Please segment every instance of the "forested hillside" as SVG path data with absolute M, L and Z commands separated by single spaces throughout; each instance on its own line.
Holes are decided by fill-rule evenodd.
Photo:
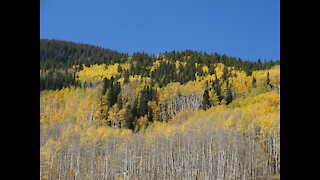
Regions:
M 40 39 L 40 90 L 51 89 L 60 89 L 71 86 L 78 86 L 75 76 L 75 73 L 83 69 L 83 65 L 87 66 L 104 64 L 111 65 L 118 63 L 127 65 L 130 67 L 125 70 L 119 69 L 120 76 L 127 78 L 131 75 L 140 75 L 143 77 L 150 77 L 161 86 L 173 82 L 185 83 L 191 80 L 195 80 L 195 74 L 202 76 L 208 74 L 212 75 L 214 72 L 214 63 L 221 63 L 228 67 L 232 67 L 236 70 L 243 70 L 247 75 L 251 75 L 253 71 L 258 70 L 269 69 L 275 65 L 280 63 L 280 61 L 268 61 L 262 62 L 259 58 L 257 62 L 253 61 L 243 61 L 241 58 L 231 57 L 224 54 L 213 53 L 209 54 L 190 50 L 180 51 L 175 51 L 162 53 L 156 56 L 151 56 L 145 53 L 135 53 L 131 56 L 111 50 L 97 47 L 85 44 L 80 44 L 66 41 L 56 40 Z M 208 68 L 209 72 L 204 72 L 202 68 Z M 71 68 L 75 66 L 78 68 Z
M 209 54 L 190 50 L 167 52 L 152 56 L 145 53 L 135 53 L 131 55 L 88 45 L 62 41 L 41 39 L 40 44 L 40 155 L 40 179 L 240 179 L 249 179 L 278 177 L 280 170 L 280 61 L 244 61 L 238 58 L 216 53 Z

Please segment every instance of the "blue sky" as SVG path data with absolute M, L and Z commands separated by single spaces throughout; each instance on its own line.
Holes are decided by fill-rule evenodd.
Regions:
M 119 51 L 128 53 L 139 52 L 145 52 L 151 54 L 156 54 L 166 51 L 191 49 L 209 53 L 214 52 L 242 58 L 244 60 L 270 59 L 275 60 L 280 59 L 280 4 L 279 0 L 40 0 L 40 38 L 65 40 L 90 44 Z

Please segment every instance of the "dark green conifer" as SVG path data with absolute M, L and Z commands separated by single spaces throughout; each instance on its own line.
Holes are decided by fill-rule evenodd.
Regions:
M 210 107 L 210 99 L 209 101 L 210 98 L 208 90 L 206 89 L 204 92 L 203 96 L 202 107 L 204 110 L 205 110 Z

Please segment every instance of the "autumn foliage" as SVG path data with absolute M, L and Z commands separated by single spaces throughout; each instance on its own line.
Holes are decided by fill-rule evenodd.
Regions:
M 54 90 L 44 90 L 40 92 L 40 159 L 40 179 L 46 179 L 207 179 L 245 179 L 260 176 L 269 177 L 280 174 L 280 66 L 275 66 L 269 69 L 256 70 L 249 73 L 221 63 L 204 64 L 200 63 L 192 63 L 186 55 L 185 61 L 164 59 L 163 55 L 147 67 L 150 74 L 132 73 L 132 69 L 138 68 L 130 57 L 125 63 L 82 65 L 81 71 L 78 66 L 74 66 L 76 79 L 80 85 Z M 188 81 L 166 81 L 170 78 L 164 76 L 166 68 L 172 68 L 178 80 L 183 77 L 184 68 L 196 68 Z

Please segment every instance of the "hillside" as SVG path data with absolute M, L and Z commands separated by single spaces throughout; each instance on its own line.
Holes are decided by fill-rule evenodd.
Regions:
M 61 89 L 65 87 L 76 86 L 80 85 L 76 81 L 75 73 L 83 69 L 83 65 L 87 66 L 104 64 L 108 65 L 112 65 L 116 63 L 126 64 L 130 67 L 123 71 L 119 69 L 119 76 L 128 78 L 129 75 L 140 75 L 144 77 L 152 77 L 154 81 L 159 83 L 160 86 L 168 84 L 170 82 L 176 82 L 185 83 L 191 80 L 195 80 L 195 73 L 202 76 L 208 74 L 214 74 L 214 69 L 213 64 L 217 63 L 221 63 L 228 67 L 232 67 L 238 70 L 244 71 L 247 75 L 251 75 L 253 71 L 260 70 L 269 69 L 275 65 L 280 63 L 280 61 L 267 61 L 263 62 L 259 59 L 257 62 L 253 61 L 244 61 L 240 58 L 233 57 L 216 53 L 209 54 L 204 52 L 200 52 L 188 50 L 182 51 L 176 51 L 161 53 L 156 56 L 151 56 L 145 53 L 135 53 L 131 56 L 111 50 L 89 45 L 57 40 L 40 39 L 40 90 L 53 89 Z M 207 68 L 211 71 L 203 72 L 202 68 Z M 78 67 L 75 69 L 71 67 L 76 66 Z M 178 65 L 179 69 L 175 70 Z M 179 66 L 182 62 L 183 66 Z
M 52 56 L 40 54 L 40 62 L 55 62 L 50 65 L 44 65 L 40 72 L 40 123 L 41 179 L 185 179 L 248 179 L 258 177 L 273 177 L 279 175 L 280 169 L 280 62 L 243 61 L 239 58 L 214 53 L 210 54 L 195 51 L 165 52 L 153 57 L 143 53 L 134 53 L 132 56 L 102 49 L 100 55 L 87 56 L 86 60 L 77 61 L 84 46 L 70 43 L 71 47 L 65 48 L 63 44 L 49 45 L 52 40 L 43 40 L 44 46 L 53 54 L 57 52 L 66 52 Z M 99 60 L 99 57 L 110 57 L 109 61 Z M 95 48 L 90 46 L 93 53 Z
M 120 59 L 123 57 L 127 57 L 126 54 L 121 53 L 108 49 L 98 47 L 86 44 L 76 43 L 68 41 L 58 40 L 40 39 L 40 61 L 41 69 L 50 68 L 55 67 L 55 68 L 77 64 L 107 63 L 105 64 L 114 63 L 115 59 Z M 118 62 L 120 61 L 115 61 Z

